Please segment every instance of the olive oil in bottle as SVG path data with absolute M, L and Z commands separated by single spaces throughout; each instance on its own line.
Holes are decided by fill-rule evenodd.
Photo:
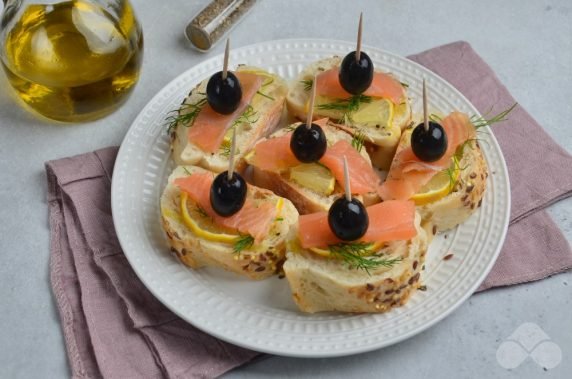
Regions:
M 5 37 L 2 64 L 9 80 L 20 99 L 40 114 L 52 119 L 68 122 L 87 121 L 107 115 L 119 107 L 127 98 L 138 79 L 142 56 L 143 43 L 141 31 L 128 0 L 120 2 L 121 9 L 114 9 L 115 16 L 98 5 L 97 1 L 83 0 L 70 0 L 53 4 L 32 4 L 23 9 L 20 17 Z

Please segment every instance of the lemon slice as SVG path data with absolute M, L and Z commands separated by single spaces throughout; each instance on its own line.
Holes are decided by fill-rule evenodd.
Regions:
M 311 163 L 307 164 L 301 164 L 290 169 L 290 179 L 302 186 L 324 195 L 329 195 L 334 191 L 335 183 L 335 179 L 329 169 L 317 163 Z
M 196 235 L 201 238 L 215 242 L 234 244 L 239 237 L 240 236 L 236 234 L 222 233 L 215 231 L 221 227 L 219 227 L 214 224 L 209 216 L 205 216 L 196 206 L 190 211 L 187 205 L 188 195 L 186 192 L 181 192 L 180 203 L 180 211 L 184 224 Z
M 182 218 L 184 224 L 197 236 L 210 241 L 232 244 L 242 237 L 231 232 L 220 232 L 224 229 L 214 223 L 212 219 L 197 207 L 195 206 L 189 210 L 188 203 L 188 194 L 185 192 L 181 192 L 180 203 L 180 211 Z M 278 219 L 282 210 L 284 202 L 282 198 L 278 198 L 276 203 L 277 219 Z
M 368 103 L 361 103 L 359 109 L 350 116 L 353 123 L 378 128 L 389 128 L 392 124 L 394 113 L 394 106 L 392 102 L 387 99 L 372 99 L 372 101 Z
M 309 248 L 309 250 L 316 254 L 327 258 L 332 257 L 331 253 L 329 249 L 317 248 Z M 372 255 L 380 249 L 383 243 L 384 242 L 374 242 L 368 249 L 369 253 L 362 256 L 367 256 Z
M 449 194 L 452 190 L 460 174 L 459 164 L 455 158 L 453 158 L 449 169 L 441 171 L 434 176 L 426 185 L 422 187 L 420 191 L 411 198 L 415 203 L 417 205 L 424 205 L 438 200 Z

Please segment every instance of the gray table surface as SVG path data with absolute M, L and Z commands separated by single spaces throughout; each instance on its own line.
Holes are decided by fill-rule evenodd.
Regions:
M 18 106 L 10 96 L 5 77 L 0 73 L 0 296 L 0 378 L 66 377 L 70 375 L 57 313 L 50 290 L 48 275 L 48 234 L 45 175 L 42 167 L 45 161 L 119 144 L 136 115 L 158 90 L 189 67 L 222 51 L 222 44 L 206 55 L 190 50 L 181 33 L 185 24 L 207 1 L 170 0 L 166 1 L 132 0 L 145 33 L 145 57 L 141 79 L 132 97 L 119 111 L 97 122 L 71 126 L 59 126 L 41 121 Z M 462 1 L 452 0 L 348 1 L 260 0 L 254 10 L 232 33 L 233 47 L 274 39 L 308 37 L 354 40 L 355 22 L 360 9 L 365 12 L 365 43 L 405 55 L 457 40 L 467 40 L 493 68 L 518 101 L 569 153 L 572 149 L 572 5 L 571 0 L 548 0 Z M 572 271 L 534 283 L 493 290 L 473 296 L 453 314 L 427 331 L 395 346 L 360 355 L 333 359 L 302 359 L 270 357 L 234 370 L 225 376 L 229 378 L 264 377 L 394 377 L 398 378 L 437 377 L 453 378 L 492 377 L 557 378 L 569 377 L 572 370 Z M 506 370 L 496 360 L 497 347 L 518 327 L 525 322 L 536 323 L 562 351 L 562 363 L 546 371 L 529 358 L 517 368 Z M 570 241 L 572 237 L 572 198 L 551 206 L 549 212 Z

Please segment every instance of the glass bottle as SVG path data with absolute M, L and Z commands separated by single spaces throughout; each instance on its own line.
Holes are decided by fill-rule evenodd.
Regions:
M 0 23 L 0 61 L 8 79 L 18 98 L 39 114 L 51 119 L 67 122 L 87 121 L 102 117 L 116 110 L 128 97 L 138 80 L 142 60 L 143 44 L 142 32 L 129 0 L 4 0 L 4 9 Z

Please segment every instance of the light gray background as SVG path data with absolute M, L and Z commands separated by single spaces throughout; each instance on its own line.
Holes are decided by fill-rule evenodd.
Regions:
M 191 50 L 181 34 L 186 22 L 206 4 L 207 0 L 133 0 L 145 37 L 145 57 L 141 80 L 129 101 L 116 113 L 100 121 L 81 125 L 61 126 L 40 121 L 16 105 L 6 88 L 9 84 L 0 73 L 0 378 L 56 378 L 69 376 L 59 319 L 49 287 L 48 272 L 48 235 L 45 176 L 42 165 L 45 161 L 119 144 L 136 115 L 158 90 L 186 69 L 222 51 L 222 44 L 206 55 Z M 232 33 L 233 47 L 274 39 L 308 37 L 354 40 L 356 19 L 361 9 L 365 15 L 364 43 L 405 55 L 461 39 L 469 42 L 493 68 L 518 101 L 556 139 L 570 152 L 572 148 L 572 2 L 568 0 L 517 0 L 493 1 L 422 0 L 346 1 L 260 0 L 254 10 Z M 225 375 L 229 378 L 266 377 L 378 377 L 409 378 L 427 377 L 460 378 L 485 377 L 564 378 L 572 373 L 572 271 L 535 283 L 488 291 L 472 297 L 455 312 L 430 330 L 395 346 L 362 355 L 331 359 L 299 359 L 271 357 L 245 366 Z M 508 371 L 498 365 L 495 354 L 499 345 L 523 322 L 537 323 L 560 347 L 564 357 L 559 367 L 545 371 L 529 359 L 518 368 Z M 551 206 L 549 212 L 570 241 L 572 237 L 572 198 Z M 526 159 L 543 159 L 539 157 L 522 157 Z

